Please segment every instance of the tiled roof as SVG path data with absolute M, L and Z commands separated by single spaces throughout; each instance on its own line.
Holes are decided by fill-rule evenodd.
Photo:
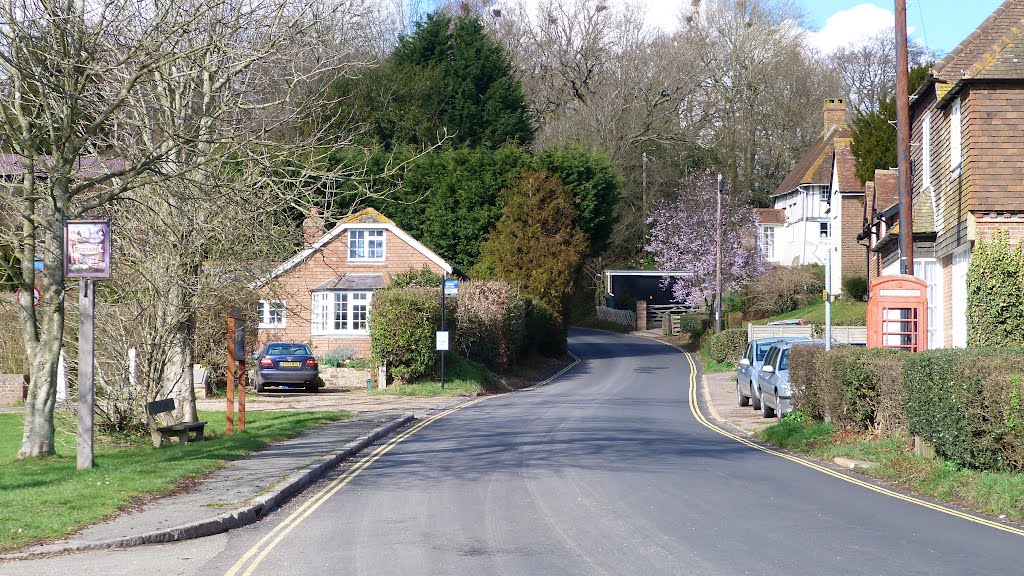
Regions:
M 760 224 L 785 224 L 785 209 L 757 208 L 754 211 Z
M 386 285 L 384 274 L 366 274 L 348 273 L 336 277 L 315 287 L 312 291 L 337 290 L 370 290 L 382 288 Z
M 842 193 L 863 193 L 864 189 L 856 173 L 856 162 L 851 149 L 852 138 L 846 137 L 836 137 L 834 141 L 834 146 L 835 162 L 837 174 L 838 190 Z
M 896 169 L 888 169 L 886 170 L 876 170 L 874 177 L 874 194 L 873 209 L 881 213 L 898 201 L 898 194 L 897 181 L 898 175 Z
M 339 225 L 352 223 L 367 224 L 394 224 L 394 222 L 386 217 L 376 210 L 372 208 L 366 208 L 340 220 Z
M 935 232 L 935 221 L 933 205 L 931 195 L 921 193 L 913 200 L 912 207 L 912 214 L 913 232 L 916 234 Z
M 834 127 L 818 136 L 795 166 L 788 174 L 773 196 L 777 196 L 788 193 L 805 184 L 811 184 L 826 185 L 830 184 L 834 149 L 834 139 L 839 138 L 851 138 L 851 133 L 848 127 L 844 125 Z
M 962 79 L 1007 79 L 1024 78 L 1024 46 L 1021 46 L 1021 36 L 1024 31 L 1024 0 L 1006 0 L 969 36 L 933 67 L 932 73 L 939 81 L 954 84 Z

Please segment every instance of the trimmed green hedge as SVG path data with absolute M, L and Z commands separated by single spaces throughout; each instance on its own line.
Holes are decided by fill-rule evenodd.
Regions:
M 441 293 L 440 288 L 406 287 L 402 288 L 388 288 L 375 292 L 370 314 L 370 331 L 372 355 L 376 364 L 385 366 L 392 377 L 404 382 L 409 382 L 434 373 L 437 357 L 435 335 L 440 326 L 441 314 L 440 308 Z M 453 303 L 449 299 L 447 329 L 454 332 L 456 320 Z
M 1021 375 L 1024 371 L 1024 351 L 953 349 L 928 351 L 909 356 L 903 363 L 902 373 L 905 409 L 910 432 L 923 438 L 934 445 L 937 453 L 961 465 L 982 469 L 1001 469 L 1010 467 L 1024 471 L 1024 409 L 1021 404 L 1024 393 Z
M 737 362 L 742 354 L 743 349 L 747 342 L 747 333 L 746 329 L 728 329 L 718 333 L 712 333 L 706 336 L 706 346 L 710 357 L 718 363 L 728 362 Z

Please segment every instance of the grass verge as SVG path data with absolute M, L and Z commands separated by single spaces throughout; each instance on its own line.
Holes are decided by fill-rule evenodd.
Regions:
M 798 416 L 789 416 L 759 433 L 760 439 L 776 446 L 826 460 L 840 456 L 877 462 L 878 466 L 862 472 L 888 484 L 975 511 L 1016 522 L 1024 522 L 1024 474 L 1015 472 L 981 471 L 964 468 L 939 458 L 928 458 L 913 454 L 911 438 L 903 436 L 875 438 L 862 434 L 851 434 L 837 431 L 828 423 L 806 421 Z
M 35 542 L 62 537 L 152 496 L 169 493 L 186 483 L 270 443 L 290 437 L 306 429 L 351 416 L 341 412 L 248 412 L 246 431 L 229 436 L 224 433 L 226 421 L 224 412 L 200 412 L 200 419 L 207 421 L 206 441 L 182 446 L 176 444 L 160 449 L 154 449 L 148 437 L 116 438 L 97 435 L 95 451 L 95 468 L 84 471 L 76 471 L 75 421 L 66 414 L 60 414 L 56 420 L 56 456 L 21 460 L 15 459 L 22 435 L 23 415 L 13 413 L 0 414 L 0 550 L 12 550 Z
M 866 324 L 867 302 L 840 299 L 832 303 L 832 324 L 838 326 L 845 326 L 849 325 L 862 326 Z M 825 302 L 818 302 L 812 305 L 787 313 L 772 317 L 753 321 L 754 324 L 766 324 L 773 321 L 801 319 L 821 327 L 825 325 Z
M 453 352 L 449 352 L 446 356 L 445 375 L 445 383 L 443 391 L 439 380 L 431 379 L 423 379 L 410 383 L 389 386 L 382 390 L 378 389 L 371 392 L 372 395 L 417 396 L 450 396 L 473 395 L 485 391 L 490 384 L 496 381 L 496 376 L 483 364 L 464 358 Z
M 703 374 L 709 374 L 736 371 L 736 366 L 734 363 L 727 361 L 719 363 L 712 358 L 706 348 L 702 347 L 699 349 L 699 353 L 703 367 Z

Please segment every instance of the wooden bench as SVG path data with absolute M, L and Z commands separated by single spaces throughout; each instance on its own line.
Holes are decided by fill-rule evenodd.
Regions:
M 195 431 L 195 438 L 191 441 L 199 441 L 203 439 L 206 422 L 182 422 L 156 427 L 159 437 L 154 437 L 154 447 L 159 448 L 171 437 L 177 437 L 180 444 L 188 444 L 191 431 Z M 174 400 L 170 398 L 147 403 L 147 415 L 152 422 L 157 415 L 174 412 Z

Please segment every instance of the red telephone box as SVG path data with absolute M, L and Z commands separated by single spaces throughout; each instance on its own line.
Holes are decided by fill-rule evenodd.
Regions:
M 894 348 L 917 352 L 928 348 L 927 301 L 927 284 L 924 280 L 908 275 L 880 276 L 872 280 L 869 287 L 870 295 L 867 316 L 867 348 Z

